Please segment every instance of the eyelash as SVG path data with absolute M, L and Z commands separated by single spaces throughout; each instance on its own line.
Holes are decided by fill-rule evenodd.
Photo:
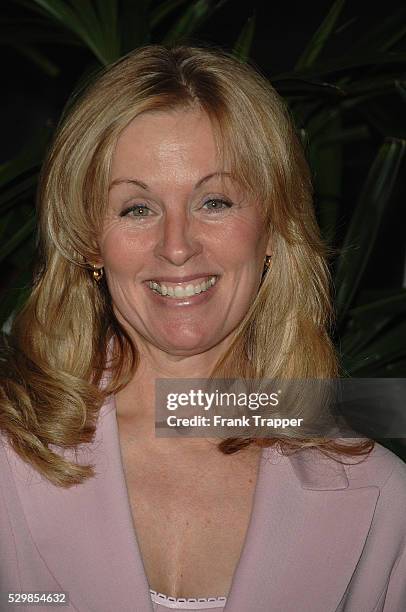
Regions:
M 224 205 L 225 205 L 226 209 L 228 209 L 232 207 L 232 203 L 226 200 L 219 198 L 210 198 L 204 202 L 203 206 L 212 202 L 220 203 Z M 224 208 L 220 208 L 222 209 L 212 209 L 209 214 L 220 212 L 224 210 Z
M 129 213 L 134 211 L 138 209 L 139 210 L 149 210 L 147 206 L 143 205 L 134 205 L 120 212 L 120 216 L 123 217 L 127 216 Z M 135 215 L 133 216 L 140 217 L 144 217 L 144 215 Z M 146 218 L 149 215 L 145 215 Z
M 141 204 L 139 205 L 135 205 L 123 210 L 120 214 L 121 217 L 127 216 L 131 212 L 138 210 L 144 210 L 142 211 L 151 210 L 145 205 Z M 212 202 L 219 203 L 223 204 L 228 209 L 234 205 L 232 203 L 226 200 L 219 198 L 210 198 L 204 202 L 203 207 Z M 219 209 L 211 209 L 209 214 L 216 214 L 224 210 L 224 207 Z M 145 218 L 150 215 L 146 215 L 142 214 L 140 215 L 132 215 L 139 218 Z

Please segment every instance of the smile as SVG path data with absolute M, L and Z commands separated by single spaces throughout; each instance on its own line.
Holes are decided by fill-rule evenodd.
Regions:
M 192 283 L 191 282 L 179 283 L 161 283 L 157 281 L 151 280 L 148 283 L 151 290 L 162 296 L 176 299 L 188 297 L 206 292 L 211 287 L 215 285 L 218 277 L 214 276 L 205 278 L 197 279 Z

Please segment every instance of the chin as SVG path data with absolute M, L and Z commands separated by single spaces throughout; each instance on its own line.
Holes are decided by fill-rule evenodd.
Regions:
M 167 353 L 171 355 L 182 356 L 190 356 L 200 354 L 205 352 L 217 345 L 215 344 L 207 344 L 207 342 L 195 341 L 190 339 L 186 339 L 183 341 L 178 338 L 178 339 L 171 342 L 169 341 L 157 343 L 157 347 Z
M 222 343 L 225 338 L 222 336 L 209 338 L 207 333 L 203 334 L 191 333 L 178 333 L 173 335 L 166 335 L 166 337 L 156 338 L 155 345 L 168 354 L 179 356 L 189 356 L 201 354 L 214 348 Z

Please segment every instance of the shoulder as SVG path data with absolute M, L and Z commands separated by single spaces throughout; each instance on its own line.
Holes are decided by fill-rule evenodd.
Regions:
M 376 442 L 373 451 L 359 463 L 344 467 L 349 481 L 349 490 L 367 487 L 376 487 L 378 494 L 371 528 L 370 537 L 376 536 L 378 532 L 389 541 L 393 541 L 393 548 L 399 554 L 401 549 L 405 555 L 406 535 L 406 464 L 390 450 Z M 382 551 L 387 541 L 381 540 Z
M 374 447 L 369 455 L 362 457 L 353 457 L 349 458 L 342 456 L 344 467 L 348 480 L 350 489 L 359 488 L 363 486 L 376 486 L 381 490 L 396 489 L 399 496 L 406 497 L 406 463 L 391 451 L 375 441 Z

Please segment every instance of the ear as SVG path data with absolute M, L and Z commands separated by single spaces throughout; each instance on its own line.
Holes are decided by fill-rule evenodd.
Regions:
M 95 267 L 95 266 L 99 268 L 99 267 L 103 267 L 103 262 L 100 260 L 96 258 L 93 258 L 86 261 L 87 266 L 91 268 Z
M 99 268 L 104 267 L 104 263 L 102 259 L 100 258 L 95 258 L 94 260 L 93 258 L 91 262 L 89 262 L 89 265 L 93 267 L 93 266 L 97 266 Z
M 104 262 L 102 257 L 99 255 L 97 256 L 91 257 L 91 258 L 87 260 L 87 264 L 91 267 L 95 266 L 98 268 L 104 267 Z

